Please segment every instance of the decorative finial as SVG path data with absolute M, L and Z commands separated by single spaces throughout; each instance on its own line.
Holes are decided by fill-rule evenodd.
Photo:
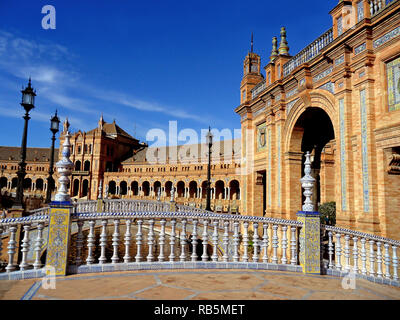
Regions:
M 288 43 L 286 39 L 286 31 L 285 27 L 282 27 L 280 32 L 281 36 L 281 40 L 279 48 L 279 54 L 284 55 L 289 55 L 289 50 Z
M 312 202 L 311 198 L 313 194 L 313 191 L 315 179 L 311 176 L 311 162 L 310 158 L 311 156 L 309 151 L 306 152 L 305 159 L 306 157 L 304 171 L 305 174 L 300 180 L 302 184 L 302 188 L 305 190 L 304 193 L 305 199 L 304 203 L 302 207 L 302 210 L 308 212 L 313 212 L 314 210 L 314 206 Z
M 62 159 L 56 163 L 56 167 L 59 175 L 59 187 L 55 196 L 55 201 L 60 202 L 70 202 L 70 198 L 67 185 L 70 179 L 68 178 L 72 175 L 73 163 L 69 158 L 70 154 L 70 134 L 67 127 L 65 138 L 63 145 L 62 155 Z
M 253 31 L 251 34 L 251 53 L 253 53 Z
M 66 133 L 68 130 L 70 125 L 68 121 L 68 120 L 67 116 L 63 124 L 63 133 Z
M 278 54 L 277 44 L 278 40 L 277 42 L 277 37 L 273 37 L 272 40 L 272 49 L 270 58 L 270 62 L 274 62 L 274 60 L 275 60 L 279 53 Z

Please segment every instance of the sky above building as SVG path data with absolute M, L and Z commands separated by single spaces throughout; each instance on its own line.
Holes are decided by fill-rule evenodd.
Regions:
M 273 35 L 280 39 L 280 28 L 285 25 L 291 56 L 295 54 L 331 27 L 332 22 L 329 11 L 337 4 L 337 0 L 288 1 L 238 1 L 234 0 L 202 1 L 149 0 L 145 1 L 121 1 L 99 0 L 95 1 L 35 0 L 0 0 L 0 146 L 20 146 L 24 122 L 22 118 L 24 112 L 20 104 L 22 86 L 26 86 L 29 76 L 37 93 L 35 108 L 31 112 L 28 133 L 28 147 L 50 147 L 50 119 L 57 108 L 61 121 L 68 117 L 73 131 L 81 130 L 85 131 L 95 128 L 102 113 L 106 122 L 116 121 L 124 130 L 142 141 L 146 141 L 146 133 L 153 128 L 164 130 L 168 135 L 169 121 L 177 121 L 178 131 L 189 127 L 197 132 L 210 126 L 217 129 L 240 129 L 240 118 L 233 110 L 239 105 L 239 89 L 243 71 L 242 63 L 250 48 L 251 33 L 254 32 L 254 51 L 260 55 L 262 68 L 268 63 Z M 42 7 L 51 4 L 56 10 L 56 29 L 42 29 Z

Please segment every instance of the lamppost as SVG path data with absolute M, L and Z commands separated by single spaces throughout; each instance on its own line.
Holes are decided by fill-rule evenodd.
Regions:
M 60 121 L 58 117 L 57 116 L 57 109 L 55 114 L 51 119 L 51 123 L 50 130 L 53 134 L 52 137 L 51 154 L 50 158 L 49 175 L 47 179 L 47 188 L 45 204 L 51 202 L 51 194 L 54 189 L 55 185 L 54 180 L 52 176 L 54 172 L 53 167 L 54 169 L 54 150 L 55 140 L 56 140 L 55 136 L 59 130 L 59 125 Z
M 213 136 L 209 126 L 209 130 L 206 136 L 206 141 L 208 145 L 209 152 L 208 153 L 208 159 L 207 178 L 207 196 L 206 209 L 207 211 L 211 211 L 211 202 L 210 195 L 211 187 L 210 189 L 211 181 L 211 149 L 213 142 Z
M 29 115 L 29 111 L 34 108 L 34 102 L 36 94 L 31 86 L 31 78 L 29 78 L 28 86 L 22 91 L 22 99 L 21 106 L 23 106 L 26 112 L 24 117 L 25 121 L 21 149 L 21 160 L 19 164 L 19 169 L 17 173 L 18 178 L 16 194 L 16 198 L 15 202 L 13 206 L 15 208 L 23 208 L 23 183 L 26 172 L 25 168 L 26 166 L 26 152 L 27 138 L 28 120 L 30 119 Z

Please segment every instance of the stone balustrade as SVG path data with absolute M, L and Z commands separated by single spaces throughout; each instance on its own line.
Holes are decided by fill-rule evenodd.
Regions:
M 323 233 L 324 245 L 320 247 L 326 260 L 326 265 L 322 267 L 331 275 L 340 275 L 344 273 L 352 272 L 357 275 L 370 280 L 383 283 L 390 284 L 392 279 L 395 283 L 399 281 L 398 270 L 398 262 L 397 250 L 400 245 L 400 241 L 390 239 L 378 236 L 336 227 L 323 225 L 321 229 Z
M 299 221 L 260 217 L 214 213 L 199 209 L 170 202 L 131 200 L 106 200 L 75 203 L 71 211 L 71 234 L 67 270 L 69 274 L 93 272 L 152 269 L 193 268 L 209 268 L 266 269 L 302 272 L 299 256 L 302 245 L 299 238 L 304 223 Z M 321 273 L 340 276 L 347 275 L 351 270 L 356 276 L 372 281 L 399 286 L 397 249 L 400 245 L 399 241 L 359 232 L 330 226 L 321 225 Z M 0 220 L 0 232 L 9 242 L 0 242 L 0 255 L 3 259 L 1 279 L 16 279 L 42 277 L 45 271 L 42 254 L 51 249 L 43 237 L 49 225 L 49 208 L 42 208 L 34 211 L 33 215 L 21 218 L 7 218 Z M 2 256 L 2 249 L 8 251 Z
M 369 3 L 371 17 L 373 17 L 382 11 L 389 6 L 398 1 L 399 0 L 368 0 L 368 4 Z
M 333 30 L 332 28 L 327 31 L 305 48 L 293 57 L 287 62 L 283 66 L 283 76 L 285 77 L 291 73 L 295 69 L 299 66 L 311 60 L 317 56 L 321 51 L 333 41 Z

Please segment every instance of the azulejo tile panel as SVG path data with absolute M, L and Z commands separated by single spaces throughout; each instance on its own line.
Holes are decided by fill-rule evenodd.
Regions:
M 281 127 L 279 123 L 277 126 L 277 169 L 278 167 L 277 174 L 277 178 L 278 190 L 277 195 L 278 199 L 277 203 L 278 207 L 281 207 Z
M 345 124 L 344 101 L 344 99 L 340 99 L 339 102 L 339 110 L 340 132 L 340 158 L 341 180 L 341 200 L 342 211 L 346 211 L 347 209 L 347 202 L 346 193 L 347 189 L 346 182 L 346 155 L 345 132 L 346 131 Z
M 361 129 L 361 133 L 362 155 L 362 169 L 363 191 L 363 200 L 364 212 L 369 212 L 369 175 L 368 152 L 368 147 L 367 126 L 367 122 L 366 99 L 366 93 L 365 89 L 360 91 L 360 95 Z
M 374 49 L 379 47 L 381 46 L 392 39 L 398 37 L 400 34 L 400 26 L 392 30 L 387 33 L 373 42 L 373 45 Z
M 257 126 L 257 151 L 260 151 L 265 150 L 266 146 L 266 124 L 265 122 Z
M 318 76 L 313 77 L 313 82 L 316 82 L 326 77 L 330 74 L 332 73 L 333 69 L 333 67 L 331 67 L 329 68 L 317 75 Z
M 360 45 L 354 49 L 354 54 L 357 55 L 362 52 L 366 50 L 366 43 L 364 43 Z
M 50 266 L 55 268 L 55 275 L 65 275 L 67 268 L 67 260 L 68 248 L 70 225 L 70 208 L 51 208 L 50 213 L 49 233 L 47 253 L 46 267 Z
M 388 97 L 388 103 L 389 111 L 393 111 L 400 110 L 400 57 L 386 64 L 387 75 Z
M 299 245 L 300 249 L 299 256 L 299 261 L 304 273 L 319 274 L 321 273 L 320 264 L 320 218 L 318 213 L 314 212 L 303 212 L 301 211 L 297 213 L 297 220 L 303 224 L 303 226 L 301 229 L 299 237 Z
M 272 162 L 272 156 L 271 152 L 272 150 L 271 145 L 272 139 L 271 135 L 272 131 L 270 126 L 268 129 L 268 173 L 267 177 L 268 183 L 268 206 L 272 206 L 272 200 L 271 202 L 272 194 L 271 186 L 272 182 L 271 180 Z

